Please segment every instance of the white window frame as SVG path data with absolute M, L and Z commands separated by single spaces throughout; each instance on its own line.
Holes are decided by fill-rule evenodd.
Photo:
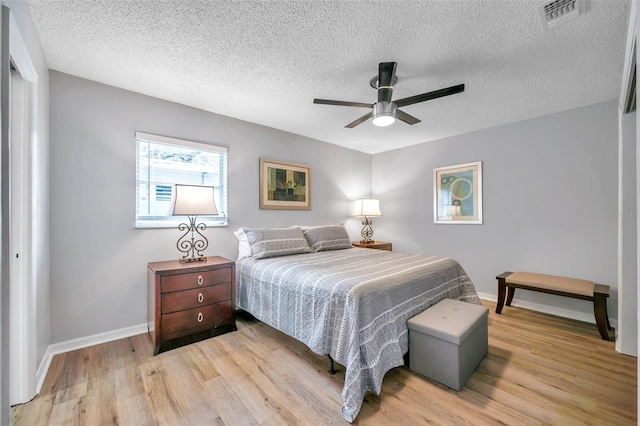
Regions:
M 138 218 L 137 205 L 139 187 L 138 176 L 139 171 L 138 144 L 140 139 L 166 144 L 182 146 L 207 151 L 219 152 L 225 154 L 225 161 L 223 181 L 221 197 L 224 201 L 223 206 L 218 206 L 219 216 L 198 216 L 198 223 L 203 222 L 209 227 L 222 227 L 228 225 L 228 202 L 227 198 L 228 190 L 228 184 L 227 180 L 228 172 L 228 149 L 224 147 L 163 136 L 140 132 L 136 132 L 136 152 L 135 201 L 134 205 L 135 215 L 135 228 L 175 228 L 181 223 L 188 222 L 187 216 L 154 216 Z

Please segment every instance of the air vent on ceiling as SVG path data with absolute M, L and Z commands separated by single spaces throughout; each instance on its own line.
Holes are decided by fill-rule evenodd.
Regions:
M 551 1 L 547 1 L 537 7 L 544 28 L 552 28 L 569 21 L 575 18 L 584 11 L 584 0 L 553 0 Z

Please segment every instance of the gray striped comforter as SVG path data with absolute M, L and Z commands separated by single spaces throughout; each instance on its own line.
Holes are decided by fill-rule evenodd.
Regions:
M 403 365 L 403 356 L 408 350 L 407 320 L 442 299 L 449 298 L 479 304 L 480 302 L 473 284 L 460 264 L 451 258 L 368 249 L 353 248 L 263 259 L 246 258 L 236 261 L 237 306 L 253 315 L 258 319 L 304 343 L 317 354 L 329 354 L 335 360 L 346 367 L 342 413 L 343 417 L 350 422 L 358 415 L 366 391 L 374 391 L 379 394 L 384 374 L 392 368 Z

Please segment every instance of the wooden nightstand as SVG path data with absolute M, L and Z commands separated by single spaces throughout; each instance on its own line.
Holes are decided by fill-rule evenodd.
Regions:
M 235 262 L 221 257 L 207 257 L 207 262 L 181 263 L 176 260 L 148 263 L 148 328 L 156 355 L 160 352 L 217 335 L 236 330 L 235 315 Z
M 392 251 L 392 243 L 388 242 L 379 241 L 375 241 L 370 243 L 355 242 L 351 242 L 354 247 L 367 248 L 385 250 Z

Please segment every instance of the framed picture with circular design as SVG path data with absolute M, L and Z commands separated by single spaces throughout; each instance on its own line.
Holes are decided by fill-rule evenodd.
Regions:
M 433 173 L 434 181 L 434 223 L 441 224 L 482 224 L 482 161 L 435 168 Z

